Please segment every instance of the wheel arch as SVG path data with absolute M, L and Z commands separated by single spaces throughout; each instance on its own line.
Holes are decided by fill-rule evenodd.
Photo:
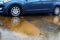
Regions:
M 10 9 L 10 7 L 15 5 L 20 7 L 21 9 L 22 10 L 23 10 L 22 5 L 17 3 L 12 3 L 14 4 L 10 4 L 7 10 L 8 13 Z
M 56 7 L 60 7 L 60 5 L 56 5 L 53 9 L 53 11 Z
M 58 7 L 60 8 L 60 5 L 55 5 L 53 9 L 53 15 L 55 15 L 54 12 L 55 8 Z
M 54 12 L 54 11 L 56 7 L 60 7 L 60 5 L 55 5 L 52 10 L 53 14 Z

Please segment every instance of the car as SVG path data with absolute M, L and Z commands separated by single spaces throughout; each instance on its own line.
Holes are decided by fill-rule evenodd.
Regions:
M 24 14 L 29 13 L 27 14 L 34 13 L 32 14 L 39 13 L 51 13 L 55 15 L 60 15 L 60 0 L 0 0 L 0 13 L 8 14 L 16 17 L 17 16 L 21 16 L 19 15 Z

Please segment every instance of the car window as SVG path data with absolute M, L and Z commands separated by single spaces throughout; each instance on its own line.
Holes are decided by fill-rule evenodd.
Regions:
M 9 1 L 7 0 L 0 0 L 1 1 Z
M 60 0 L 56 0 L 56 1 L 60 1 Z
M 40 0 L 43 1 L 54 1 L 52 0 Z
M 2 0 L 0 0 L 0 1 L 4 1 Z
M 30 2 L 39 1 L 41 0 L 28 0 Z

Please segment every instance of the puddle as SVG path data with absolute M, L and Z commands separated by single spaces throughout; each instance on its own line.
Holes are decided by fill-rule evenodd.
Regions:
M 18 17 L 4 17 L 0 16 L 0 40 L 60 40 L 60 17 L 58 16 L 32 16 Z

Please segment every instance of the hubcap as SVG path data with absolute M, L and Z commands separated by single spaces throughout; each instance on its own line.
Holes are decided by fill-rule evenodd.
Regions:
M 11 12 L 12 15 L 14 16 L 18 16 L 20 13 L 20 8 L 16 6 L 14 7 L 12 7 Z
M 58 7 L 56 8 L 55 9 L 55 13 L 56 15 L 60 15 L 60 8 Z

